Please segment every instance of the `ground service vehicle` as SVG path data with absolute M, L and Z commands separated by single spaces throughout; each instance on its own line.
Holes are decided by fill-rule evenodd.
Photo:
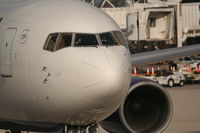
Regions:
M 172 87 L 176 84 L 182 86 L 184 85 L 185 79 L 184 74 L 183 76 L 182 72 L 167 72 L 164 74 L 159 76 L 159 74 L 156 78 L 157 82 L 162 85 L 166 85 L 170 87 Z

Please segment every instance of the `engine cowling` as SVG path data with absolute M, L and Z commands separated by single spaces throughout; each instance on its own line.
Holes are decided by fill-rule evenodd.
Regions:
M 168 92 L 162 87 L 156 83 L 152 81 L 142 78 L 137 77 L 133 77 L 131 82 L 130 89 L 127 96 L 118 110 L 106 119 L 104 121 L 100 122 L 100 125 L 106 130 L 111 133 L 159 133 L 163 131 L 169 124 L 171 120 L 173 110 L 171 97 L 170 96 Z

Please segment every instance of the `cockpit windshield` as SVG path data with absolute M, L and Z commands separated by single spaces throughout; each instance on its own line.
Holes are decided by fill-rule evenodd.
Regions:
M 123 45 L 127 47 L 127 41 L 126 41 L 124 36 L 123 35 L 120 31 L 114 31 L 112 32 L 115 37 L 121 46 L 122 45 Z
M 58 35 L 58 33 L 53 33 L 49 35 L 46 41 L 46 43 L 44 47 L 44 49 L 48 50 L 49 51 L 54 51 L 54 47 L 55 47 Z
M 72 33 L 62 33 L 64 34 L 60 34 L 59 37 L 56 47 L 55 51 L 56 50 L 57 50 L 67 47 L 71 46 L 72 40 Z
M 129 47 L 127 46 L 127 42 L 125 39 L 123 35 L 120 31 L 112 31 L 110 32 L 100 33 L 95 34 L 83 33 L 52 33 L 48 36 L 45 44 L 44 47 L 45 50 L 54 52 L 55 51 L 68 47 L 91 47 L 102 46 L 111 46 L 124 45 L 125 47 Z
M 101 41 L 102 45 L 110 46 L 121 45 L 125 45 L 123 46 L 128 47 L 127 42 L 125 39 L 125 38 L 121 32 L 119 31 L 111 31 L 113 32 L 108 32 L 99 34 Z
M 74 46 L 82 46 L 80 47 L 85 46 L 97 46 L 98 44 L 98 42 L 95 34 L 76 34 L 75 37 L 75 41 Z
M 118 44 L 113 35 L 111 32 L 107 32 L 107 33 L 98 34 L 100 35 L 100 38 L 103 46 L 104 45 L 109 46 L 118 45 Z

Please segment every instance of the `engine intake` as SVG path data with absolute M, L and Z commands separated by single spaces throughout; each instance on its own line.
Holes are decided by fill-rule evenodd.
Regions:
M 172 103 L 171 98 L 166 90 L 162 87 L 156 83 L 142 78 L 133 78 L 130 89 L 128 95 L 124 100 L 124 101 L 118 111 L 113 114 L 108 118 L 104 121 L 100 123 L 101 126 L 108 131 L 114 133 L 159 133 L 163 131 L 168 125 L 170 122 L 172 115 Z

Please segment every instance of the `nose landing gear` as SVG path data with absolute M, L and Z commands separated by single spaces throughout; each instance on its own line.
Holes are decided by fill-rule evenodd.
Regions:
M 98 126 L 99 125 L 95 124 L 93 125 L 88 128 L 88 132 L 91 133 L 98 133 Z
M 66 133 L 98 133 L 98 125 L 96 124 L 92 125 L 86 126 L 67 126 L 67 128 Z

